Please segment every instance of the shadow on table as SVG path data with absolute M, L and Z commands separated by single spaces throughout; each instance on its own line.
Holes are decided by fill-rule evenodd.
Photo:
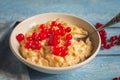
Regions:
M 24 80 L 22 79 L 26 80 L 30 80 L 29 79 L 28 73 L 25 66 L 19 61 L 18 61 L 11 51 L 9 45 L 9 34 L 5 34 L 7 35 L 4 35 L 4 37 L 1 37 L 0 40 L 0 79 L 3 80 L 9 80 L 7 79 L 14 80 Z
M 30 77 L 31 80 L 66 80 L 64 79 L 71 80 L 75 80 L 73 79 L 74 77 L 72 73 L 74 72 L 70 71 L 72 72 L 68 72 L 60 74 L 49 74 L 37 71 L 33 69 L 28 67 L 28 69 Z
M 58 75 L 62 75 L 60 74 L 49 74 L 41 72 L 34 70 L 33 69 L 28 67 L 28 69 L 31 80 L 36 80 L 37 79 L 44 80 L 48 80 L 52 78 L 57 76 Z M 55 80 L 55 79 L 54 78 L 54 80 Z

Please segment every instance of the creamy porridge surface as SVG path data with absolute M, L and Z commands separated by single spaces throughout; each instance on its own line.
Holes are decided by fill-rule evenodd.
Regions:
M 23 37 L 21 40 L 21 36 L 18 34 L 16 37 L 20 44 L 19 49 L 20 53 L 24 59 L 25 58 L 28 61 L 34 64 L 36 64 L 42 66 L 59 67 L 69 66 L 80 63 L 81 62 L 88 58 L 91 54 L 92 46 L 92 44 L 89 38 L 85 41 L 85 42 L 81 40 L 77 40 L 74 38 L 81 37 L 85 37 L 88 33 L 88 32 L 81 28 L 77 26 L 64 21 L 59 19 L 57 19 L 53 21 L 49 21 L 45 23 L 41 24 L 39 24 L 35 26 L 25 34 L 23 35 L 22 33 L 22 37 Z

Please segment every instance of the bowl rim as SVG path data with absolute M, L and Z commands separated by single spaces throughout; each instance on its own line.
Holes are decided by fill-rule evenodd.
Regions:
M 38 68 L 49 70 L 54 71 L 63 71 L 70 70 L 74 69 L 79 68 L 79 67 L 84 65 L 91 61 L 97 54 L 99 52 L 101 44 L 100 45 L 101 41 L 100 36 L 98 32 L 97 33 L 99 39 L 99 43 L 96 50 L 92 55 L 82 62 L 79 63 L 71 66 L 61 67 L 56 67 L 42 66 L 38 65 L 28 61 L 21 56 L 19 56 L 13 48 L 12 45 L 12 36 L 14 31 L 17 27 L 19 25 L 25 22 L 30 20 L 31 19 L 41 15 L 45 15 L 52 14 L 52 15 L 57 14 L 69 16 L 74 17 L 80 19 L 84 21 L 90 25 L 91 25 L 93 29 L 95 29 L 94 25 L 87 21 L 87 20 L 74 15 L 73 14 L 61 13 L 53 12 L 55 13 L 46 13 L 38 14 L 34 16 L 32 16 L 24 20 L 14 28 L 10 35 L 9 42 L 10 48 L 14 55 L 22 62 L 27 65 L 30 64 L 28 65 L 34 66 Z

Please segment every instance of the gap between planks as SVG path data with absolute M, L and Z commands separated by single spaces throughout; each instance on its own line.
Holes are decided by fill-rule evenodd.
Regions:
M 97 57 L 108 56 L 120 56 L 120 54 L 98 54 Z

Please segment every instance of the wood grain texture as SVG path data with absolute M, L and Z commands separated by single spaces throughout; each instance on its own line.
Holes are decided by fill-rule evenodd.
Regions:
M 77 69 L 67 73 L 63 74 L 59 74 L 55 75 L 42 73 L 35 71 L 31 69 L 29 69 L 30 74 L 31 76 L 31 80 L 37 80 L 35 79 L 44 80 L 112 80 L 113 77 L 120 76 L 120 56 L 113 56 L 107 57 L 109 56 L 104 56 L 102 57 L 96 57 L 93 61 L 86 65 L 81 68 Z
M 100 22 L 105 23 L 109 20 L 115 15 L 119 12 L 120 12 L 120 8 L 118 7 L 120 7 L 119 3 L 120 5 L 120 0 L 113 0 L 115 1 L 111 0 L 107 1 L 107 0 L 76 0 L 45 0 L 18 0 L 20 1 L 12 0 L 13 1 L 9 0 L 0 0 L 0 21 L 3 22 L 15 20 L 22 17 L 26 17 L 26 18 L 37 14 L 49 12 L 60 12 L 72 14 L 88 20 L 89 21 L 94 24 L 99 21 Z

